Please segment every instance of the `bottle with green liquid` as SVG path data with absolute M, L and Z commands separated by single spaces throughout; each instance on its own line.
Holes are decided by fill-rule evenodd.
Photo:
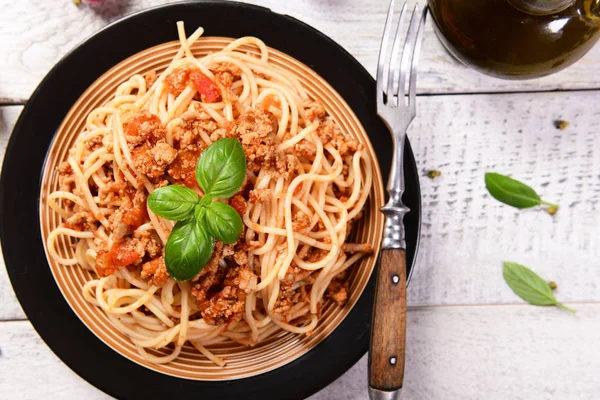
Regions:
M 600 38 L 600 0 L 429 0 L 430 9 L 441 41 L 454 56 L 465 64 L 486 74 L 507 79 L 526 79 L 544 76 L 568 67 L 589 51 Z

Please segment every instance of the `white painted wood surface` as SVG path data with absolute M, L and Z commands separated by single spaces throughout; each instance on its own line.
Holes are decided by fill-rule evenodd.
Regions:
M 598 398 L 600 383 L 598 376 L 600 369 L 600 304 L 579 304 L 577 316 L 552 308 L 540 309 L 528 306 L 486 306 L 421 308 L 409 310 L 408 319 L 406 374 L 402 400 L 430 399 L 545 400 L 592 400 Z M 61 398 L 66 399 L 104 399 L 108 397 L 75 375 L 46 347 L 27 321 L 14 321 L 0 324 L 0 345 L 2 352 L 0 359 L 0 393 L 10 395 L 2 398 L 37 399 Z M 367 364 L 366 356 L 340 379 L 310 398 L 310 400 L 367 400 Z M 34 376 L 43 378 L 31 383 Z
M 105 0 L 100 4 L 76 7 L 67 0 L 30 0 L 26 1 L 0 0 L 0 64 L 3 68 L 0 78 L 0 102 L 19 103 L 25 101 L 42 78 L 61 57 L 84 39 L 108 23 L 125 14 L 169 2 L 161 0 Z M 537 90 L 600 88 L 600 45 L 572 67 L 555 75 L 531 81 L 508 81 L 490 78 L 465 68 L 450 56 L 436 38 L 430 21 L 427 25 L 425 39 L 420 64 L 419 91 L 425 93 L 458 93 Z M 277 12 L 290 15 L 308 23 L 325 33 L 349 51 L 374 75 L 388 0 L 259 0 L 252 3 L 267 7 Z
M 575 89 L 600 89 L 600 45 L 567 71 L 534 81 L 503 81 L 485 77 L 463 67 L 448 56 L 428 24 L 421 63 L 419 86 L 421 93 L 449 95 L 419 96 L 417 117 L 409 132 L 420 170 L 440 169 L 443 176 L 433 180 L 422 176 L 423 226 L 418 264 L 409 289 L 409 335 L 406 384 L 403 399 L 596 399 L 600 390 L 600 193 L 600 90 L 579 91 Z M 106 0 L 102 3 L 77 8 L 68 0 L 35 0 L 24 2 L 0 1 L 0 162 L 8 139 L 23 104 L 45 73 L 67 52 L 88 35 L 122 15 L 164 2 L 157 0 Z M 50 351 L 26 320 L 12 290 L 0 255 L 0 398 L 107 398 L 103 394 L 76 376 Z M 325 32 L 349 51 L 373 74 L 388 0 L 262 0 L 255 3 L 298 18 Z M 528 265 L 545 278 L 558 281 L 557 298 L 578 310 L 576 317 L 552 308 L 527 306 L 508 289 L 501 276 L 501 261 L 512 260 Z M 509 174 L 535 187 L 545 199 L 562 205 L 554 218 L 541 210 L 519 211 L 494 201 L 486 192 L 482 174 L 488 170 Z M 366 399 L 366 359 L 362 360 L 340 379 L 310 399 Z M 554 119 L 564 119 L 572 123 L 564 132 L 553 128 Z M 531 93 L 561 88 L 565 92 Z M 526 92 L 507 94 L 482 94 L 491 92 Z

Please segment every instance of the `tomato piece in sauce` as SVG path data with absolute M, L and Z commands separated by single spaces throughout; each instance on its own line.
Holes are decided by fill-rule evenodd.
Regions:
M 200 154 L 200 151 L 181 150 L 178 154 L 176 159 L 168 166 L 167 173 L 177 184 L 183 184 L 188 187 L 193 189 L 198 188 L 195 172 L 196 164 Z
M 214 81 L 198 70 L 194 70 L 189 74 L 190 79 L 194 84 L 201 97 L 202 101 L 208 103 L 213 103 L 218 101 L 221 96 L 220 91 Z
M 147 211 L 145 205 L 140 205 L 142 206 L 132 208 L 124 213 L 122 218 L 122 222 L 126 224 L 131 225 L 133 229 L 136 229 L 144 223 L 148 217 Z
M 246 211 L 247 206 L 246 201 L 242 196 L 238 195 L 237 195 L 231 199 L 229 203 L 229 204 L 242 218 Z
M 110 250 L 109 255 L 110 262 L 117 267 L 123 267 L 128 266 L 133 264 L 141 258 L 139 254 L 135 250 L 127 241 L 114 243 Z
M 153 143 L 164 137 L 166 133 L 158 116 L 155 115 L 148 112 L 143 112 L 134 116 L 129 122 L 125 124 L 125 134 L 129 136 L 142 137 Z

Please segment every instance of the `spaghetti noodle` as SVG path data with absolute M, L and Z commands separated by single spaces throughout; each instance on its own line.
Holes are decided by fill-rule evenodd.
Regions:
M 327 296 L 342 306 L 348 297 L 348 269 L 373 247 L 369 244 L 347 243 L 353 221 L 360 218 L 373 181 L 372 164 L 365 150 L 356 140 L 344 134 L 320 104 L 309 97 L 295 76 L 269 63 L 269 51 L 261 40 L 249 36 L 237 39 L 218 52 L 196 59 L 189 48 L 204 33 L 201 27 L 187 38 L 181 21 L 177 25 L 181 47 L 169 66 L 159 74 L 134 75 L 118 87 L 112 99 L 89 114 L 84 128 L 58 170 L 60 189 L 47 196 L 47 204 L 65 221 L 47 236 L 48 253 L 59 264 L 84 267 L 98 275 L 83 286 L 84 299 L 103 310 L 116 328 L 133 342 L 141 356 L 153 364 L 174 361 L 187 341 L 213 362 L 223 367 L 226 361 L 208 350 L 211 344 L 231 340 L 251 347 L 280 330 L 309 335 L 318 324 L 321 307 Z M 174 223 L 154 215 L 146 206 L 147 196 L 158 187 L 170 184 L 183 184 L 202 194 L 195 180 L 195 162 L 206 147 L 224 136 L 239 139 L 247 157 L 247 175 L 241 190 L 227 202 L 241 215 L 245 226 L 240 239 L 233 246 L 217 242 L 211 259 L 196 277 L 188 281 L 176 281 L 168 275 L 164 263 L 164 247 Z M 73 258 L 58 253 L 55 242 L 61 237 L 71 240 L 75 249 Z M 168 355 L 157 355 L 149 349 L 168 349 Z M 243 48 L 256 47 L 259 57 Z

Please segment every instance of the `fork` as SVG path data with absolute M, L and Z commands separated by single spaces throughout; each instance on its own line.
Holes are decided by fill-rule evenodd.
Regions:
M 387 203 L 381 209 L 386 218 L 382 248 L 378 262 L 378 270 L 371 330 L 371 342 L 369 356 L 369 395 L 372 400 L 389 400 L 398 398 L 403 385 L 406 341 L 406 247 L 403 217 L 410 210 L 402 203 L 402 195 L 405 189 L 403 164 L 404 160 L 404 143 L 407 129 L 416 115 L 416 89 L 417 65 L 427 10 L 426 6 L 420 16 L 418 5 L 414 7 L 399 63 L 399 53 L 407 4 L 404 2 L 395 34 L 389 63 L 388 64 L 388 45 L 390 41 L 395 0 L 391 0 L 388 12 L 380 50 L 377 72 L 377 112 L 392 134 L 393 144 L 393 159 L 387 187 L 389 198 Z M 408 92 L 405 90 L 408 78 Z

